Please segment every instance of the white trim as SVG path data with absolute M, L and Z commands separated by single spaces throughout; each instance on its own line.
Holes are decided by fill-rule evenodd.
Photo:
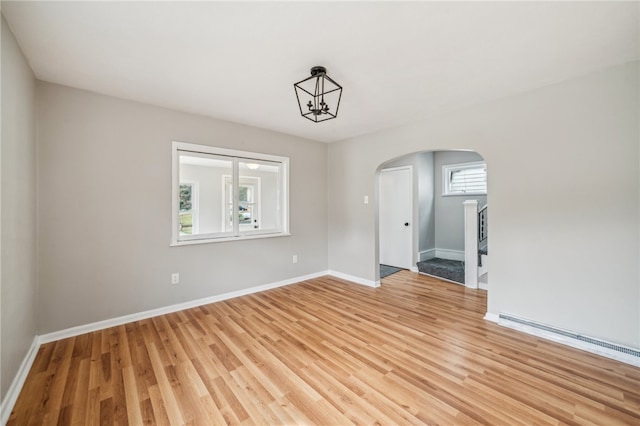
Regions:
M 406 260 L 406 265 L 395 265 L 396 267 L 400 267 L 404 269 L 411 269 L 415 256 L 414 247 L 419 229 L 412 224 L 417 223 L 416 206 L 416 194 L 414 193 L 415 179 L 413 168 L 413 165 L 404 165 L 395 167 L 381 169 L 377 179 L 379 184 L 380 177 L 384 173 L 390 173 L 402 171 L 409 171 L 410 175 L 409 178 L 409 189 L 411 209 L 411 217 L 408 221 L 411 231 L 409 241 L 409 256 Z M 378 240 L 380 239 L 380 223 L 378 223 Z M 378 187 L 378 199 L 380 199 L 380 190 Z M 380 206 L 378 206 L 378 215 L 380 215 Z M 380 240 L 377 244 L 380 245 Z
M 493 313 L 487 312 L 484 317 L 484 319 L 495 323 L 498 323 L 499 319 L 499 315 Z
M 419 269 L 415 266 L 411 266 L 409 269 L 409 271 L 417 273 L 418 271 L 419 273 Z
M 39 336 L 39 344 L 48 343 L 54 341 L 100 330 L 158 316 L 225 300 L 256 293 L 280 287 L 327 275 L 327 271 L 323 271 L 315 273 L 292 278 L 272 283 L 240 290 L 190 301 L 132 314 L 122 316 L 66 329 L 46 334 Z
M 288 161 L 288 157 L 279 156 L 261 153 L 236 150 L 207 145 L 203 145 L 177 141 L 173 141 L 172 145 L 175 149 L 180 150 L 187 151 L 232 157 L 242 157 L 243 159 L 256 160 L 262 160 L 274 162 L 282 162 L 286 159 Z
M 380 173 L 387 172 L 392 172 L 402 170 L 408 170 L 412 171 L 413 166 L 411 165 L 403 165 L 405 166 L 400 166 L 388 168 L 384 168 L 380 170 Z
M 0 425 L 5 425 L 21 391 L 41 345 L 63 339 L 133 322 L 183 310 L 204 305 L 285 286 L 328 275 L 370 287 L 380 287 L 380 281 L 372 281 L 334 271 L 322 271 L 314 273 L 296 277 L 272 283 L 177 304 L 91 323 L 41 335 L 35 336 L 31 346 L 20 367 L 0 404 Z
M 172 229 L 170 246 L 175 246 L 232 241 L 242 238 L 246 239 L 255 238 L 268 238 L 289 235 L 289 207 L 289 161 L 289 157 L 227 149 L 206 145 L 199 145 L 176 141 L 172 141 L 171 153 L 172 157 Z M 223 232 L 205 235 L 201 234 L 188 236 L 180 235 L 178 229 L 178 199 L 176 195 L 179 190 L 179 171 L 180 163 L 179 159 L 181 151 L 189 152 L 194 155 L 211 156 L 221 156 L 232 157 L 234 187 L 237 187 L 239 178 L 238 165 L 239 161 L 253 160 L 279 163 L 278 184 L 278 229 L 251 233 L 251 237 L 243 235 L 239 232 L 239 226 L 235 218 L 233 232 Z M 234 212 L 233 217 L 237 218 L 238 199 L 234 203 Z M 238 190 L 234 196 L 238 196 Z
M 370 287 L 374 287 L 375 288 L 380 287 L 380 281 L 373 281 L 358 277 L 342 273 L 337 271 L 329 270 L 327 273 L 332 276 L 345 280 Z
M 380 287 L 380 282 L 372 281 L 342 273 L 335 271 L 322 271 L 314 273 L 296 277 L 272 283 L 190 301 L 154 309 L 95 322 L 37 336 L 38 344 L 43 344 L 100 330 L 158 316 L 217 302 L 264 291 L 324 276 L 329 275 L 355 283 L 372 287 Z
M 21 391 L 41 345 L 38 336 L 35 336 L 31 345 L 5 395 L 0 405 L 0 424 L 3 425 L 8 421 L 9 417 Z
M 257 239 L 267 238 L 284 237 L 291 236 L 291 233 L 274 233 L 270 234 L 264 233 L 262 234 L 246 234 L 235 237 L 227 237 L 204 239 L 191 240 L 181 241 L 174 243 L 169 244 L 170 247 L 184 246 L 198 244 L 204 244 L 216 242 L 220 242 L 239 241 Z
M 435 257 L 443 259 L 453 260 L 460 261 L 465 261 L 465 252 L 459 250 L 441 249 L 435 248 Z
M 544 330 L 524 324 L 517 323 L 503 318 L 498 317 L 497 321 L 498 325 L 503 326 L 521 332 L 575 348 L 638 367 L 640 367 L 640 359 L 631 355 L 626 354 L 607 348 L 559 334 L 554 333 L 550 331 Z M 579 333 L 566 330 L 562 330 L 575 334 Z M 638 350 L 640 349 L 628 347 L 629 349 Z
M 419 255 L 420 261 L 423 261 L 435 258 L 436 256 L 436 250 L 435 248 L 427 250 L 421 251 L 420 250 Z

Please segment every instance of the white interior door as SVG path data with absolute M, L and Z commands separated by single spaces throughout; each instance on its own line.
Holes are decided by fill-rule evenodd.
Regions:
M 408 269 L 412 266 L 412 225 L 413 208 L 412 171 L 411 167 L 399 167 L 401 168 L 384 169 L 380 172 L 379 179 L 379 242 L 380 264 L 393 266 Z

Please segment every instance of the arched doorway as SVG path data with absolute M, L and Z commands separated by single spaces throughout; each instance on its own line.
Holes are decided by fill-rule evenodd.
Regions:
M 385 212 L 392 209 L 386 204 L 385 196 L 382 192 L 388 184 L 382 182 L 394 170 L 411 169 L 411 209 L 409 227 L 402 229 L 398 226 L 396 232 L 400 233 L 410 228 L 411 248 L 411 264 L 402 268 L 431 275 L 460 284 L 465 285 L 465 268 L 479 268 L 476 275 L 479 279 L 480 288 L 488 289 L 488 237 L 475 248 L 485 254 L 481 256 L 476 253 L 477 263 L 464 258 L 471 251 L 465 248 L 465 202 L 475 202 L 478 210 L 484 208 L 482 219 L 486 236 L 488 211 L 487 204 L 487 169 L 485 159 L 476 152 L 465 150 L 443 150 L 413 153 L 384 162 L 379 167 L 376 175 L 378 192 L 378 235 L 376 239 L 378 254 L 378 266 L 385 265 L 386 253 L 390 248 L 384 246 L 389 239 L 385 235 L 388 230 L 383 230 Z M 380 279 L 384 278 L 387 272 L 383 266 L 380 271 Z M 472 232 L 474 236 L 479 231 L 467 229 L 467 233 Z M 396 186 L 395 191 L 400 192 Z

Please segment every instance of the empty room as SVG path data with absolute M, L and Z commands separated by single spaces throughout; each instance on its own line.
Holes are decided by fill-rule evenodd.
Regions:
M 296 425 L 640 424 L 640 2 L 590 2 L 144 1 L 1 1 L 0 284 L 0 424 Z

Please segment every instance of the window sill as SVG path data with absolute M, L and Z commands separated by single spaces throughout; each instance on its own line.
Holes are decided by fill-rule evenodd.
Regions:
M 202 239 L 179 241 L 170 243 L 170 247 L 185 246 L 189 245 L 202 244 L 217 243 L 224 242 L 241 241 L 258 239 L 273 238 L 291 236 L 291 233 L 285 232 L 281 232 L 281 233 L 263 234 L 248 235 L 229 237 L 216 238 Z
M 487 196 L 487 193 L 450 193 L 448 194 L 443 194 L 440 196 L 447 197 L 466 196 Z

